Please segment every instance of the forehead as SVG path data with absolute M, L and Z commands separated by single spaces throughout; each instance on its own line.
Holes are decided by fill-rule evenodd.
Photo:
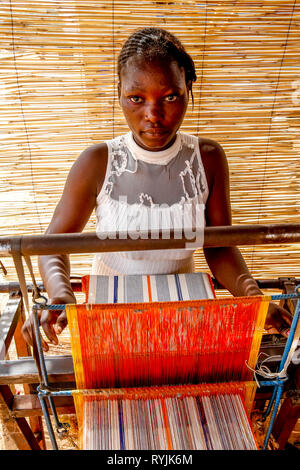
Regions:
M 145 59 L 133 57 L 128 60 L 128 61 L 121 71 L 121 85 L 123 90 L 138 89 L 142 90 L 151 88 L 153 86 L 157 89 L 181 88 L 185 88 L 185 72 L 183 68 L 179 66 L 177 62 L 173 60 L 167 60 L 157 59 L 149 61 L 145 60 Z

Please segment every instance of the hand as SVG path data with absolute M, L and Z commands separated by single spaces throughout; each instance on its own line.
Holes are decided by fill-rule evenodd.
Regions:
M 52 344 L 57 345 L 58 341 L 57 335 L 59 335 L 67 325 L 67 319 L 65 309 L 64 311 L 58 310 L 38 310 L 38 317 L 39 323 L 42 327 L 46 336 Z M 31 315 L 25 322 L 22 328 L 22 333 L 25 340 L 28 344 L 33 345 L 32 336 L 33 319 L 33 315 Z M 63 298 L 57 299 L 52 299 L 51 302 L 53 304 L 59 304 L 76 303 L 76 298 L 70 295 Z M 48 343 L 41 337 L 43 352 L 47 352 L 49 349 Z
M 276 304 L 277 303 L 270 302 L 268 311 L 265 323 L 265 328 L 268 334 L 280 334 L 287 338 L 289 333 L 290 326 L 292 321 L 292 315 L 286 310 Z

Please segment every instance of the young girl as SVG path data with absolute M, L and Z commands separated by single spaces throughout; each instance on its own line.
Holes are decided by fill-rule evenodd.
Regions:
M 72 233 L 82 231 L 94 209 L 97 215 L 97 229 L 98 233 L 116 231 L 130 219 L 130 227 L 138 229 L 141 220 L 147 218 L 149 209 L 153 215 L 163 204 L 163 220 L 179 221 L 182 209 L 188 204 L 193 208 L 205 205 L 205 226 L 224 226 L 232 224 L 229 191 L 229 175 L 226 157 L 220 144 L 210 139 L 180 133 L 179 129 L 184 118 L 196 76 L 193 61 L 177 38 L 165 30 L 154 28 L 146 28 L 136 32 L 125 42 L 118 59 L 118 84 L 119 102 L 131 132 L 111 141 L 91 146 L 80 155 L 70 171 L 62 196 L 46 233 Z M 106 253 L 95 255 L 92 272 L 96 274 L 139 274 L 187 272 L 193 270 L 192 250 L 154 250 L 139 252 Z M 219 282 L 235 296 L 261 295 L 262 293 L 251 276 L 238 248 L 234 247 L 204 249 L 204 254 L 212 273 Z M 40 256 L 39 269 L 51 302 L 60 304 L 76 302 L 70 283 L 70 268 L 68 256 Z M 53 311 L 43 311 L 40 316 L 40 322 L 48 339 L 54 344 L 58 343 L 57 336 L 66 325 L 66 316 Z M 287 312 L 271 302 L 265 327 L 271 333 L 281 332 L 286 336 L 291 320 Z M 31 329 L 28 319 L 23 328 L 24 337 L 31 345 Z M 44 340 L 43 347 L 46 352 L 49 347 Z

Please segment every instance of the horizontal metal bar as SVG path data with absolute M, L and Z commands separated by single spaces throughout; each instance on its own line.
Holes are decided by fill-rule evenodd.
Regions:
M 269 386 L 278 386 L 278 382 L 274 380 L 269 380 L 271 381 L 259 381 L 259 385 L 262 387 Z
M 24 417 L 43 416 L 41 405 L 38 396 L 33 394 L 31 395 L 14 395 L 14 397 L 11 406 L 11 413 L 17 418 Z M 56 408 L 59 415 L 71 414 L 75 414 L 75 409 L 73 397 L 72 392 L 73 388 L 72 390 L 66 390 L 67 394 L 61 394 L 53 396 L 54 403 Z M 256 398 L 258 401 L 261 397 L 264 399 L 269 399 L 269 395 L 271 392 L 271 390 L 261 392 L 258 387 L 256 394 Z M 51 415 L 51 410 L 49 407 L 49 412 Z
M 19 292 L 20 290 L 20 284 L 17 282 L 12 281 L 10 282 L 0 282 L 0 294 L 3 293 L 12 293 Z M 82 285 L 81 281 L 74 281 L 71 279 L 72 290 L 76 292 L 81 291 L 82 289 Z M 30 293 L 34 291 L 34 287 L 32 283 L 26 283 L 27 291 Z M 42 282 L 37 282 L 37 285 L 40 291 L 41 292 L 45 292 L 45 288 Z M 300 284 L 300 280 L 299 278 L 299 282 Z
M 299 287 L 297 288 L 298 292 L 297 293 L 285 294 L 277 294 L 271 295 L 271 299 L 274 300 L 294 299 L 300 299 L 300 294 Z
M 153 250 L 160 249 L 171 249 L 192 247 L 196 249 L 202 246 L 197 244 L 197 239 L 196 235 L 190 238 L 175 238 L 173 231 L 170 231 L 169 237 L 164 238 L 162 233 L 158 233 L 158 239 L 140 239 L 134 240 L 129 237 L 112 239 L 110 238 L 98 237 L 96 233 L 82 233 L 38 235 L 15 237 L 0 237 L 0 256 L 11 256 L 13 240 L 19 238 L 21 243 L 21 253 L 24 255 L 38 255 L 82 253 L 125 251 Z M 204 230 L 204 239 L 203 246 L 206 248 L 215 247 L 249 245 L 300 243 L 300 224 L 276 224 L 262 225 L 257 224 L 253 225 L 243 225 L 212 227 L 206 227 Z
M 72 396 L 73 391 L 72 389 L 60 390 L 55 390 L 54 389 L 47 391 L 49 390 L 43 391 L 45 390 L 41 390 L 38 392 L 42 395 L 48 396 L 49 395 L 54 397 L 67 396 Z
M 67 304 L 50 304 L 36 303 L 33 305 L 33 309 L 36 310 L 40 309 L 41 310 L 64 310 L 66 305 Z M 271 300 L 296 299 L 299 299 L 300 302 L 300 293 L 299 288 L 298 286 L 298 291 L 297 293 L 285 294 L 271 295 Z
M 290 291 L 294 291 L 294 287 L 295 287 L 300 284 L 300 278 L 290 277 L 278 277 L 280 278 L 268 279 L 269 278 L 263 279 L 259 279 L 255 278 L 255 280 L 260 288 L 263 289 L 276 289 L 283 290 L 287 288 L 287 282 Z M 212 278 L 212 280 L 215 289 L 224 289 L 224 285 L 223 287 L 216 279 Z M 1 291 L 1 283 L 0 285 L 0 293 Z
M 285 286 L 284 283 L 286 280 L 290 280 L 295 286 L 300 284 L 300 278 L 290 277 L 292 278 L 263 279 L 255 279 L 259 287 L 263 289 L 284 289 Z M 20 291 L 20 284 L 17 282 L 11 281 L 13 282 L 0 282 L 0 293 L 7 293 L 16 292 Z M 74 292 L 78 292 L 82 290 L 82 284 L 80 280 L 71 280 L 72 289 Z M 224 289 L 224 287 L 216 281 L 213 277 L 212 280 L 215 289 Z M 46 291 L 42 282 L 37 282 L 38 287 L 42 293 Z M 33 291 L 33 283 L 27 283 L 26 286 L 29 293 Z

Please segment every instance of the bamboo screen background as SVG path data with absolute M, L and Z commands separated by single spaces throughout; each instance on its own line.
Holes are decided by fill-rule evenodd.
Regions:
M 251 1 L 117 1 L 27 1 L 12 0 L 1 2 L 0 43 L 1 66 L 0 70 L 1 136 L 0 178 L 0 235 L 39 234 L 44 232 L 61 195 L 68 172 L 73 162 L 86 147 L 128 131 L 117 101 L 116 59 L 122 43 L 137 28 L 150 25 L 163 27 L 178 35 L 195 61 L 198 79 L 194 87 L 194 108 L 191 103 L 181 130 L 214 139 L 222 145 L 228 157 L 231 177 L 231 195 L 234 224 L 246 224 L 299 222 L 300 149 L 299 132 L 300 84 L 299 52 L 300 48 L 300 6 L 298 1 L 255 0 Z M 252 274 L 259 278 L 289 275 L 299 276 L 300 245 L 241 247 Z M 88 274 L 92 256 L 72 255 L 72 274 Z M 8 271 L 6 281 L 17 277 L 10 261 L 7 257 L 2 260 Z M 208 270 L 200 251 L 195 255 L 197 270 Z M 95 217 L 94 213 L 85 230 L 95 231 Z

